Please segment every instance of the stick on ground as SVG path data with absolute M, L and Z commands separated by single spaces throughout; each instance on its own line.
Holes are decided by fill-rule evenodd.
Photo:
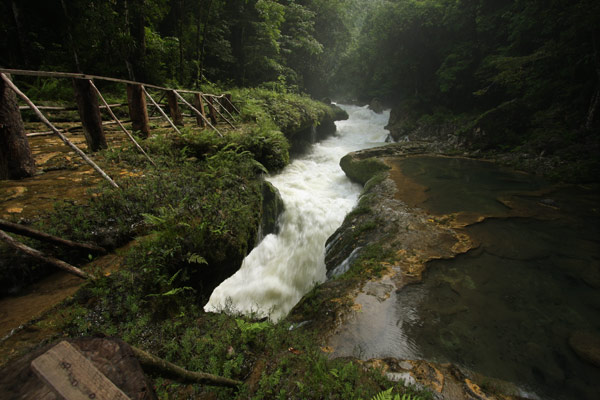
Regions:
M 81 278 L 86 279 L 94 279 L 95 277 L 74 266 L 53 257 L 48 256 L 40 251 L 32 248 L 18 241 L 0 229 L 0 240 L 6 243 L 7 245 L 32 257 L 55 266 Z

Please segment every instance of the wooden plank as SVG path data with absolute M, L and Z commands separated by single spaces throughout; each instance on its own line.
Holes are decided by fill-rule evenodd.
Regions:
M 182 113 L 178 103 L 176 94 L 174 90 L 171 90 L 166 93 L 166 95 L 169 107 L 170 116 L 174 124 L 180 127 L 184 125 Z
M 108 148 L 102 124 L 102 119 L 99 107 L 98 99 L 96 93 L 91 85 L 92 80 L 87 80 L 72 79 L 75 90 L 75 96 L 81 121 L 84 129 L 84 133 L 88 147 L 91 152 L 96 152 L 100 150 Z
M 149 119 L 145 97 L 142 88 L 142 84 L 133 85 L 128 83 L 127 88 L 128 108 L 132 124 L 132 130 L 141 132 L 142 138 L 146 138 L 150 135 Z
M 126 395 L 105 376 L 86 358 L 70 344 L 66 341 L 62 341 L 32 362 L 31 366 L 34 372 L 61 397 L 66 400 L 87 400 L 91 399 L 102 400 L 129 400 L 130 398 Z

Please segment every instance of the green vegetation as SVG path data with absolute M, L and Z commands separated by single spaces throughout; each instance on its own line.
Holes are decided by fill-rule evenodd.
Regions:
M 178 285 L 179 275 L 157 284 L 154 275 L 150 280 L 143 268 L 130 268 L 101 279 L 81 290 L 64 312 L 70 316 L 62 328 L 70 335 L 115 335 L 130 343 L 191 370 L 198 370 L 242 380 L 247 383 L 237 391 L 193 385 L 183 385 L 156 377 L 155 384 L 159 395 L 171 398 L 186 398 L 209 392 L 220 398 L 251 398 L 256 399 L 289 398 L 316 399 L 324 398 L 341 399 L 370 398 L 388 387 L 399 393 L 413 393 L 429 399 L 428 394 L 389 382 L 379 370 L 367 369 L 357 362 L 339 359 L 329 360 L 319 347 L 318 332 L 303 328 L 298 328 L 286 321 L 275 324 L 237 315 L 204 313 L 198 305 L 189 301 L 193 296 L 193 290 L 160 292 Z M 154 287 L 147 287 L 147 282 L 155 282 Z M 146 294 L 155 289 L 161 294 Z
M 349 178 L 354 181 L 363 185 L 366 185 L 370 180 L 374 178 L 382 172 L 389 170 L 389 167 L 376 158 L 358 159 L 351 154 L 343 157 L 340 162 L 341 167 Z
M 428 0 L 392 0 L 382 2 L 366 19 L 356 44 L 343 60 L 337 79 L 337 91 L 348 98 L 358 98 L 365 102 L 377 98 L 394 106 L 390 127 L 392 135 L 398 139 L 414 134 L 415 139 L 421 133 L 430 136 L 459 133 L 458 142 L 469 148 L 475 149 L 559 157 L 563 162 L 580 165 L 578 170 L 563 171 L 564 178 L 579 180 L 596 180 L 600 169 L 596 156 L 599 149 L 598 130 L 600 103 L 598 16 L 600 12 L 600 4 L 591 0 L 566 1 Z
M 400 384 L 389 382 L 379 370 L 368 369 L 357 361 L 331 360 L 321 349 L 321 336 L 318 330 L 308 327 L 296 327 L 286 320 L 276 324 L 228 312 L 219 314 L 205 313 L 202 308 L 214 287 L 238 268 L 244 256 L 254 245 L 263 210 L 276 205 L 263 204 L 267 200 L 276 202 L 272 192 L 263 186 L 262 173 L 278 171 L 289 162 L 289 143 L 282 129 L 292 136 L 305 126 L 334 117 L 335 109 L 302 96 L 265 90 L 242 89 L 233 94 L 241 110 L 241 128 L 227 131 L 223 138 L 208 130 L 185 129 L 181 137 L 168 131 L 156 130 L 142 142 L 159 167 L 154 168 L 130 145 L 101 151 L 96 157 L 105 165 L 116 164 L 134 172 L 136 176 L 118 179 L 122 190 L 114 190 L 105 184 L 94 191 L 86 202 L 57 204 L 54 211 L 37 222 L 44 230 L 69 238 L 94 242 L 114 249 L 137 236 L 136 244 L 123 252 L 125 259 L 122 268 L 85 285 L 71 300 L 58 309 L 57 330 L 70 336 L 104 335 L 117 337 L 190 370 L 202 371 L 242 380 L 246 383 L 236 391 L 199 385 L 185 385 L 155 376 L 154 383 L 160 398 L 193 398 L 204 394 L 224 399 L 235 398 L 269 399 L 274 398 L 371 398 L 388 387 L 401 394 L 417 392 Z M 64 254 L 70 260 L 82 263 L 88 254 Z M 34 266 L 27 263 L 17 263 L 25 271 Z
M 181 270 L 179 280 L 198 289 L 202 285 L 208 290 L 235 271 L 246 254 L 253 248 L 265 208 L 271 210 L 275 206 L 264 201 L 265 194 L 272 203 L 277 201 L 276 197 L 264 190 L 261 175 L 267 172 L 276 172 L 289 163 L 289 142 L 281 131 L 284 127 L 291 130 L 290 118 L 301 117 L 304 124 L 315 125 L 335 112 L 330 106 L 293 94 L 244 89 L 234 92 L 241 114 L 240 129 L 227 131 L 223 138 L 212 131 L 185 128 L 181 137 L 167 130 L 156 130 L 143 144 L 159 167 L 154 169 L 132 145 L 111 148 L 98 153 L 97 157 L 109 168 L 113 164 L 133 172 L 133 176 L 119 179 L 120 191 L 104 185 L 93 190 L 88 201 L 75 205 L 70 201 L 55 205 L 54 213 L 40 217 L 36 224 L 44 230 L 62 237 L 96 243 L 110 249 L 118 247 L 137 237 L 147 235 L 137 246 L 143 250 L 136 259 L 139 263 L 153 266 L 170 276 Z M 42 266 L 21 257 L 1 246 L 3 258 L 0 276 L 5 291 L 32 280 L 43 271 Z M 59 257 L 76 264 L 86 261 L 89 254 L 58 252 Z M 190 256 L 198 254 L 207 264 L 191 262 Z M 44 249 L 39 243 L 31 242 L 34 247 Z M 203 274 L 206 279 L 198 280 L 198 274 Z M 53 254 L 57 254 L 55 249 L 47 247 Z

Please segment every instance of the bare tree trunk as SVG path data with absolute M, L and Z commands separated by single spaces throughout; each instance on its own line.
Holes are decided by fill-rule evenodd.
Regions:
M 177 0 L 177 16 L 178 20 L 177 27 L 177 32 L 179 47 L 179 82 L 183 82 L 184 68 L 184 56 L 183 45 L 184 47 L 183 40 L 183 0 Z
M 15 94 L 6 84 L 4 80 L 0 79 L 0 179 L 17 179 L 32 176 L 36 171 L 35 162 L 26 136 L 22 119 L 19 109 Z
M 77 79 L 73 79 L 73 83 L 75 88 L 76 99 L 80 116 L 89 150 L 95 152 L 108 147 L 102 126 L 102 122 L 97 95 L 88 80 Z
M 145 8 L 145 0 L 129 0 L 130 6 L 130 33 L 134 43 L 134 50 L 130 61 L 133 67 L 136 79 L 140 82 L 147 82 L 148 78 L 147 74 L 146 57 L 145 23 L 145 16 L 144 12 Z
M 585 128 L 588 130 L 592 130 L 594 123 L 597 118 L 598 111 L 600 107 L 600 53 L 599 49 L 598 38 L 600 35 L 600 29 L 596 29 L 592 35 L 592 41 L 593 49 L 594 61 L 596 72 L 596 85 L 597 89 L 591 100 L 586 120 Z
M 204 62 L 205 54 L 205 46 L 206 42 L 210 16 L 210 12 L 212 4 L 212 0 L 208 0 L 206 11 L 206 16 L 204 22 L 200 54 L 198 62 L 199 66 L 199 70 L 198 77 L 199 81 L 202 81 L 203 77 Z

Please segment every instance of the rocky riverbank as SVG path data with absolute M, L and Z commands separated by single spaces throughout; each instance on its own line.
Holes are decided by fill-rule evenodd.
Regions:
M 534 198 L 539 198 L 539 202 L 511 196 L 499 198 L 499 204 L 504 204 L 502 211 L 487 215 L 471 212 L 432 215 L 418 206 L 427 198 L 429 189 L 406 177 L 399 167 L 400 161 L 413 157 L 430 157 L 461 158 L 469 155 L 482 158 L 481 152 L 467 152 L 446 142 L 408 140 L 404 142 L 352 153 L 343 158 L 340 163 L 349 178 L 363 185 L 364 189 L 358 205 L 346 218 L 343 224 L 327 242 L 326 261 L 329 280 L 318 287 L 298 305 L 292 313 L 292 319 L 299 323 L 303 321 L 323 333 L 323 347 L 333 357 L 350 356 L 364 359 L 364 353 L 378 348 L 379 343 L 398 339 L 386 339 L 397 327 L 389 324 L 395 321 L 395 309 L 400 291 L 408 285 L 420 282 L 429 262 L 438 259 L 450 259 L 480 246 L 463 228 L 491 217 L 505 218 L 534 216 L 543 219 L 555 219 L 552 201 L 543 197 L 544 191 L 528 194 Z M 451 399 L 517 398 L 525 393 L 512 384 L 484 377 L 454 365 L 391 359 L 368 361 L 383 366 L 390 376 L 422 384 L 434 392 L 436 398 Z M 366 337 L 374 341 L 363 348 L 359 343 Z M 505 164 L 514 165 L 511 159 Z

